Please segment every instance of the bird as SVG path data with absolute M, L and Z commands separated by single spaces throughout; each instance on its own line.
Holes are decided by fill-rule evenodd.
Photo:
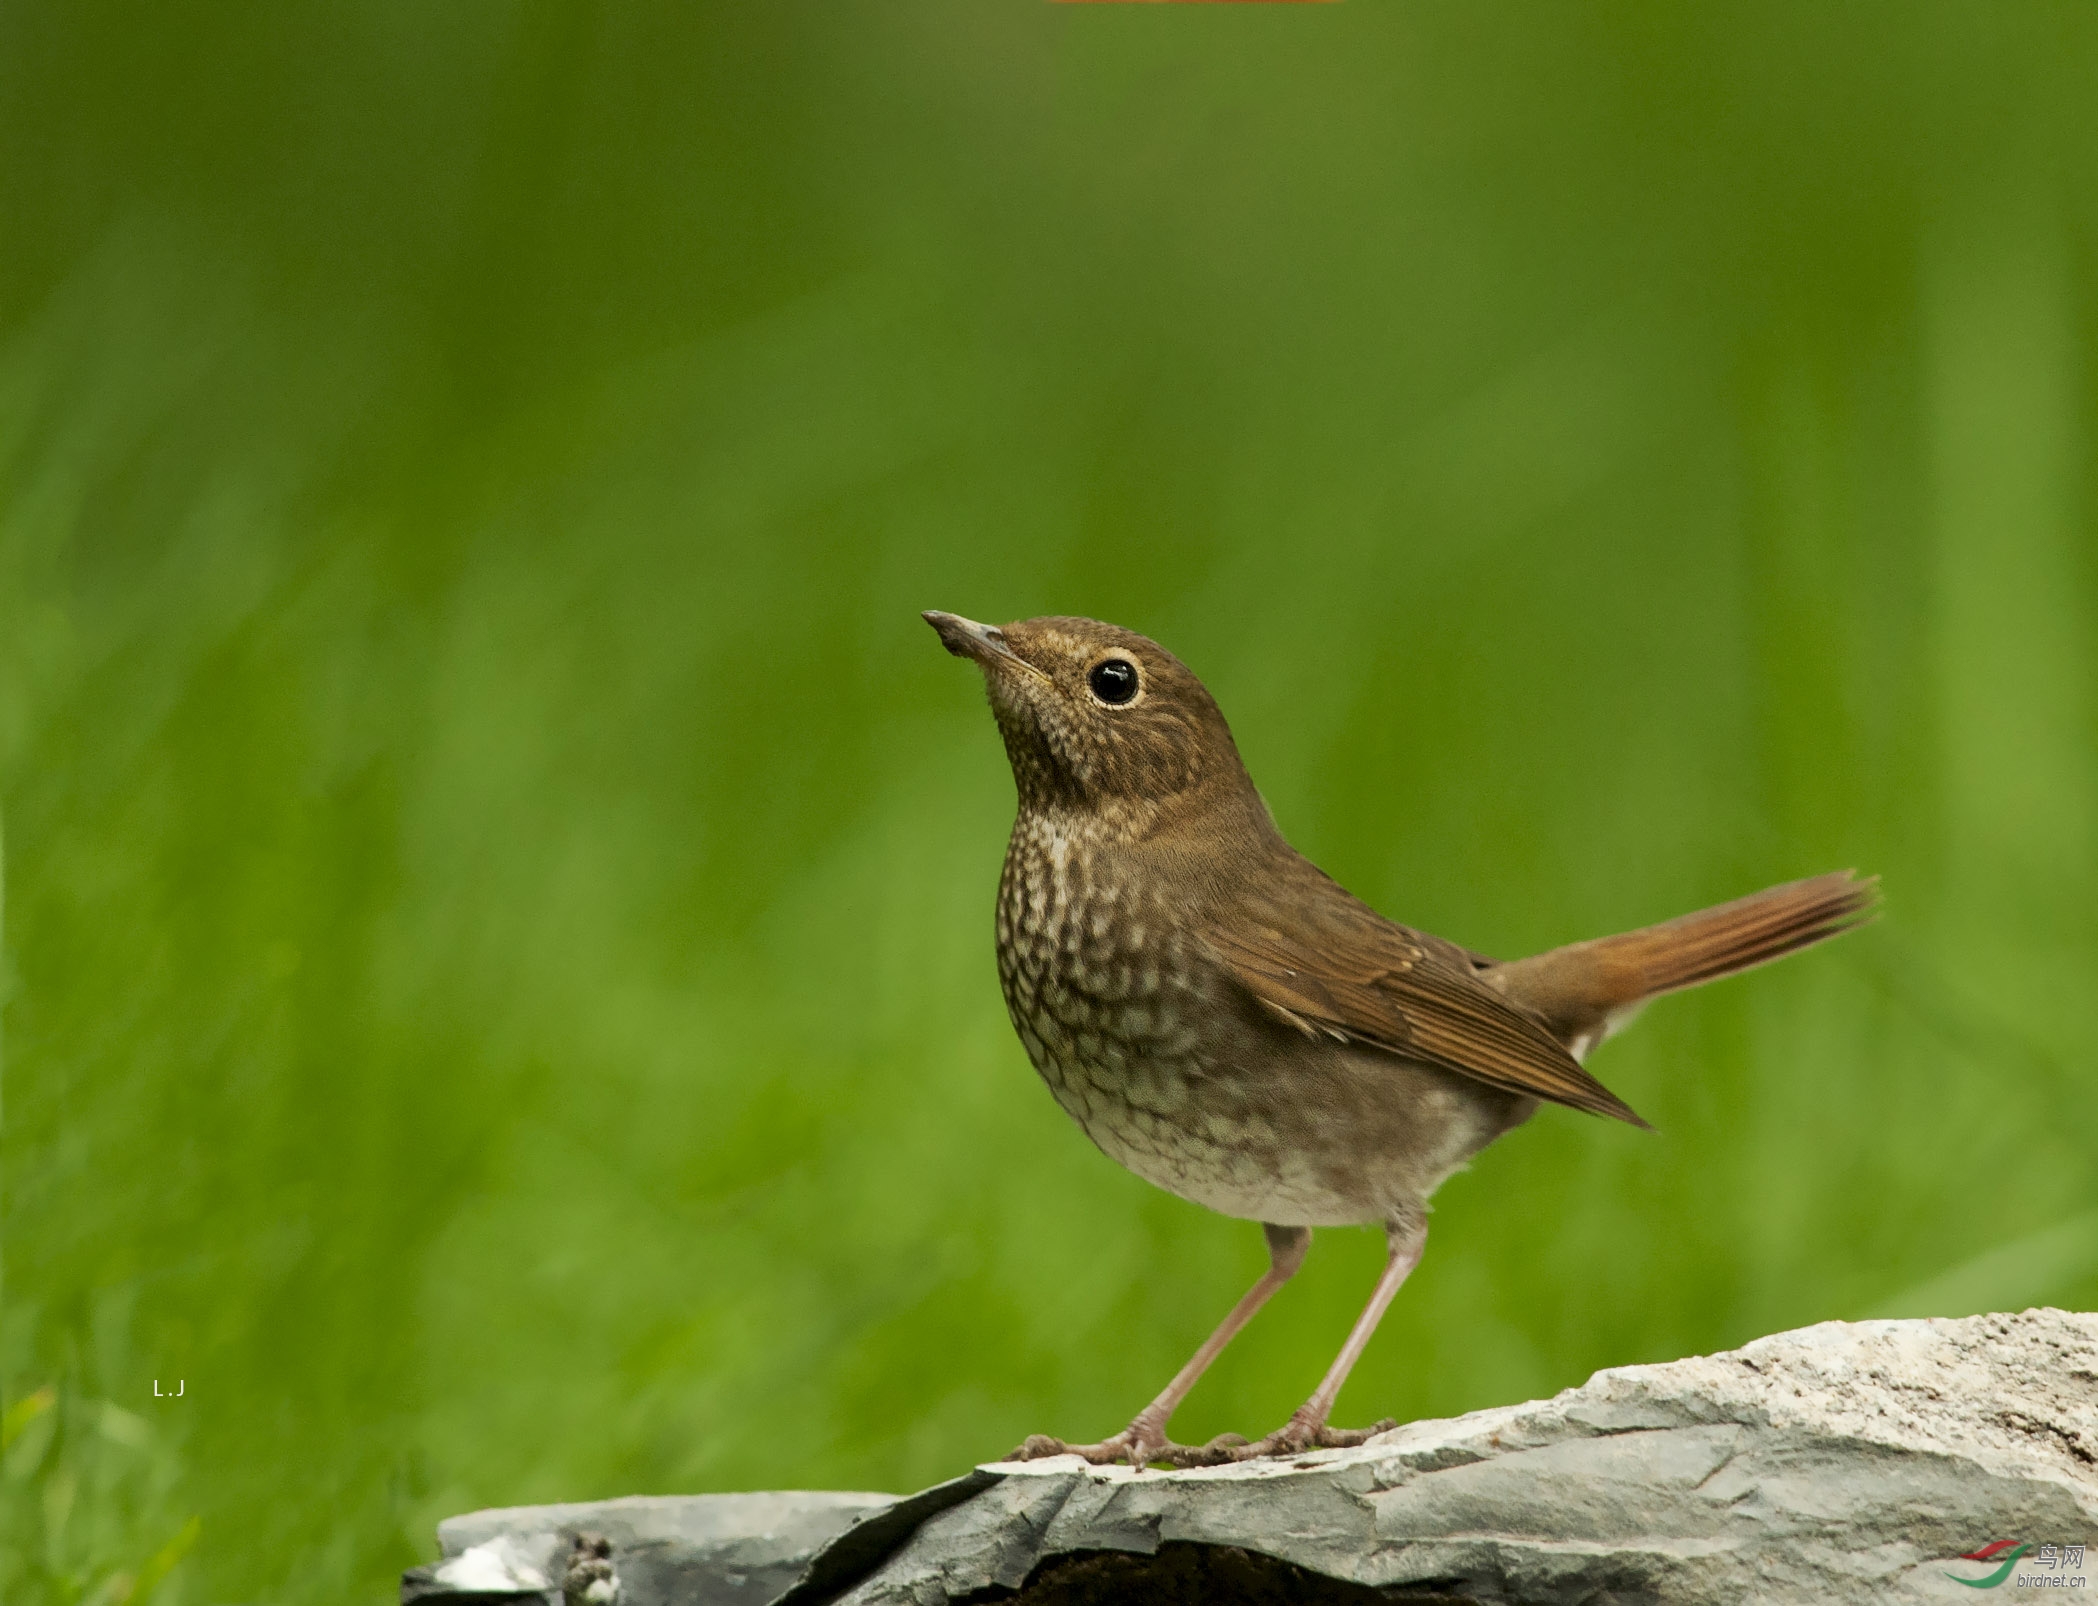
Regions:
M 996 898 L 996 965 L 1009 1016 L 1029 1059 L 1059 1104 L 1110 1159 L 1183 1199 L 1263 1226 L 1270 1266 L 1161 1392 L 1121 1432 L 1091 1444 L 1032 1434 L 1008 1459 L 1075 1454 L 1094 1464 L 1201 1466 L 1360 1444 L 1395 1423 L 1339 1429 L 1328 1421 L 1342 1386 L 1425 1247 L 1429 1196 L 1482 1149 L 1550 1102 L 1646 1128 L 1647 1122 L 1585 1069 L 1584 1059 L 1655 997 L 1747 970 L 1840 934 L 1874 917 L 1878 879 L 1847 870 L 1795 881 L 1653 926 L 1503 962 L 1383 917 L 1291 847 L 1249 777 L 1225 718 L 1199 677 L 1155 640 L 1089 617 L 1045 616 L 993 627 L 936 609 L 923 614 L 949 652 L 979 667 L 1016 786 L 1017 810 Z M 1387 1260 L 1367 1304 L 1317 1388 L 1280 1428 L 1255 1441 L 1233 1434 L 1186 1446 L 1166 1435 L 1174 1411 L 1229 1342 L 1303 1264 L 1315 1227 L 1381 1225 Z

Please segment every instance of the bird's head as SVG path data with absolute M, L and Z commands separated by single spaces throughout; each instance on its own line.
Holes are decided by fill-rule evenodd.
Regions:
M 1156 642 L 1115 625 L 1079 617 L 1041 617 L 993 627 L 941 611 L 924 614 L 950 652 L 978 663 L 1006 746 L 1023 806 L 1110 808 L 1139 824 L 1191 804 L 1253 794 L 1229 729 L 1209 692 L 1188 668 Z

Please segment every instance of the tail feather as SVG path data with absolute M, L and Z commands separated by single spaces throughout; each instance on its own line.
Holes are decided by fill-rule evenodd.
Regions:
M 1850 870 L 1785 884 L 1654 926 L 1599 941 L 1595 946 L 1626 961 L 1636 972 L 1641 996 L 1654 996 L 1743 971 L 1836 936 L 1873 917 L 1878 878 L 1860 879 Z
M 1878 877 L 1859 878 L 1855 871 L 1842 871 L 1788 883 L 1650 927 L 1568 946 L 1494 968 L 1482 977 L 1538 1016 L 1577 1053 L 1584 1053 L 1648 999 L 1750 969 L 1835 936 L 1874 917 Z

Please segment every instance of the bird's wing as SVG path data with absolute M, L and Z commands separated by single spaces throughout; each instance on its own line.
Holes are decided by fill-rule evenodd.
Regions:
M 1320 874 L 1315 883 L 1291 877 L 1290 897 L 1234 910 L 1208 923 L 1203 939 L 1216 958 L 1268 1013 L 1303 1032 L 1363 1043 L 1513 1092 L 1546 1099 L 1645 1128 L 1648 1124 L 1583 1068 L 1541 1023 L 1475 977 L 1470 955 L 1454 945 L 1388 922 Z

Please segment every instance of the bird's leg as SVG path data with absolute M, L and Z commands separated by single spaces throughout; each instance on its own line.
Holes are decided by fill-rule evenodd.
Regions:
M 1387 1222 L 1389 1258 L 1368 1303 L 1317 1390 L 1281 1429 L 1254 1443 L 1230 1449 L 1228 1459 L 1239 1460 L 1297 1453 L 1307 1449 L 1350 1447 L 1397 1425 L 1392 1419 L 1384 1419 L 1364 1430 L 1336 1430 L 1326 1423 L 1340 1391 L 1402 1283 L 1419 1262 L 1425 1246 L 1426 1225 L 1416 1210 Z
M 1032 1435 L 1007 1459 L 1024 1460 L 1073 1453 L 1099 1465 L 1126 1459 L 1139 1470 L 1157 1459 L 1184 1466 L 1228 1459 L 1243 1440 L 1232 1435 L 1203 1447 L 1180 1446 L 1168 1440 L 1164 1431 L 1171 1415 L 1226 1346 L 1267 1301 L 1301 1267 L 1311 1240 L 1310 1228 L 1263 1225 L 1272 1264 L 1158 1396 L 1122 1432 L 1096 1444 L 1072 1445 L 1046 1435 Z

